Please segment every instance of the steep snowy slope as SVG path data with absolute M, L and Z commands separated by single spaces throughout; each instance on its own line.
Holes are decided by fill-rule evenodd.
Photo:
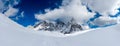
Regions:
M 43 33 L 39 34 L 38 33 L 28 30 L 30 29 L 26 29 L 23 27 L 10 20 L 6 17 L 2 15 L 0 15 L 0 46 L 120 46 L 120 36 L 119 38 L 120 34 L 120 24 L 118 24 L 118 25 L 105 28 L 101 29 L 97 29 L 87 33 L 79 35 L 74 36 L 62 37 L 55 37 L 43 35 L 41 34 Z

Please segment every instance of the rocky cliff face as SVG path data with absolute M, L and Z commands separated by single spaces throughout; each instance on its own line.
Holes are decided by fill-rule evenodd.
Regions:
M 78 24 L 74 22 L 73 18 L 72 20 L 66 23 L 65 23 L 61 21 L 52 22 L 48 21 L 43 21 L 39 23 L 34 26 L 34 30 L 41 31 L 41 30 L 48 31 L 56 31 L 64 34 L 68 34 L 78 31 L 82 31 L 83 30 L 81 26 L 81 25 Z

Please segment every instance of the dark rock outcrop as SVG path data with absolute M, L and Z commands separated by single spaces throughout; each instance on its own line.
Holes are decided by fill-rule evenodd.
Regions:
M 56 21 L 55 23 L 46 21 L 43 21 L 35 25 L 34 28 L 35 28 L 39 28 L 39 29 L 37 30 L 39 31 L 40 30 L 51 31 L 57 31 L 64 34 L 69 34 L 77 31 L 81 31 L 82 29 L 81 25 L 80 25 L 73 21 L 75 20 L 71 19 L 72 20 L 67 23 L 65 23 L 61 21 Z M 39 27 L 41 26 L 43 28 L 40 28 Z

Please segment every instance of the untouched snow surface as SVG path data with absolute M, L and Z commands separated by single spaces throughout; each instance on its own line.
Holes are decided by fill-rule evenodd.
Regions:
M 35 32 L 31 31 L 30 30 L 23 27 L 12 21 L 3 15 L 0 15 L 0 46 L 120 46 L 120 24 L 113 26 L 101 29 L 97 29 L 87 33 L 79 35 L 64 37 L 56 37 L 44 35 L 41 35 L 45 33 L 39 33 L 39 34 Z M 55 33 L 54 35 L 56 35 Z

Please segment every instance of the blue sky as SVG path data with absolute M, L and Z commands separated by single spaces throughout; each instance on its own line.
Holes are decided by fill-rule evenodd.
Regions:
M 40 13 L 45 14 L 45 11 L 43 10 L 48 9 L 54 10 L 52 9 L 59 8 L 62 4 L 61 5 L 62 1 L 63 0 L 28 0 L 30 1 L 26 0 L 21 0 L 18 5 L 16 5 L 13 7 L 19 9 L 19 13 L 18 11 L 17 15 L 10 17 L 11 19 L 20 24 L 26 27 L 26 26 L 33 25 L 38 21 L 35 17 L 35 14 L 39 14 Z M 90 21 L 94 21 L 94 19 L 99 18 L 101 15 L 99 11 L 97 13 L 95 10 L 96 16 L 95 14 L 93 18 L 90 18 Z M 93 12 L 92 11 L 88 6 L 87 9 L 89 12 Z M 114 16 L 110 16 L 113 17 L 117 17 L 120 13 L 120 12 L 118 13 Z M 17 16 L 21 16 L 21 14 L 23 11 L 23 17 L 19 17 Z M 94 25 L 90 25 L 92 27 L 94 27 Z M 18 19 L 15 18 L 18 17 Z M 89 24 L 89 20 L 88 23 Z M 119 8 L 119 10 L 120 10 L 120 9 Z M 78 11 L 77 10 L 77 12 L 78 12 Z M 103 12 L 104 12 L 104 11 L 103 10 Z M 73 11 L 73 13 L 74 13 L 74 12 Z
M 45 13 L 44 9 L 48 9 L 48 8 L 52 10 L 52 9 L 57 8 L 61 5 L 62 0 L 28 0 L 30 1 L 26 0 L 21 0 L 19 4 L 15 6 L 14 7 L 19 9 L 19 13 L 15 16 L 13 17 L 9 17 L 18 23 L 24 26 L 33 25 L 34 25 L 37 20 L 36 18 L 35 20 L 34 14 L 39 13 Z M 21 13 L 24 12 L 23 16 L 24 14 L 24 17 L 19 17 L 18 21 L 17 19 L 16 21 L 15 17 L 20 15 L 20 13 Z

